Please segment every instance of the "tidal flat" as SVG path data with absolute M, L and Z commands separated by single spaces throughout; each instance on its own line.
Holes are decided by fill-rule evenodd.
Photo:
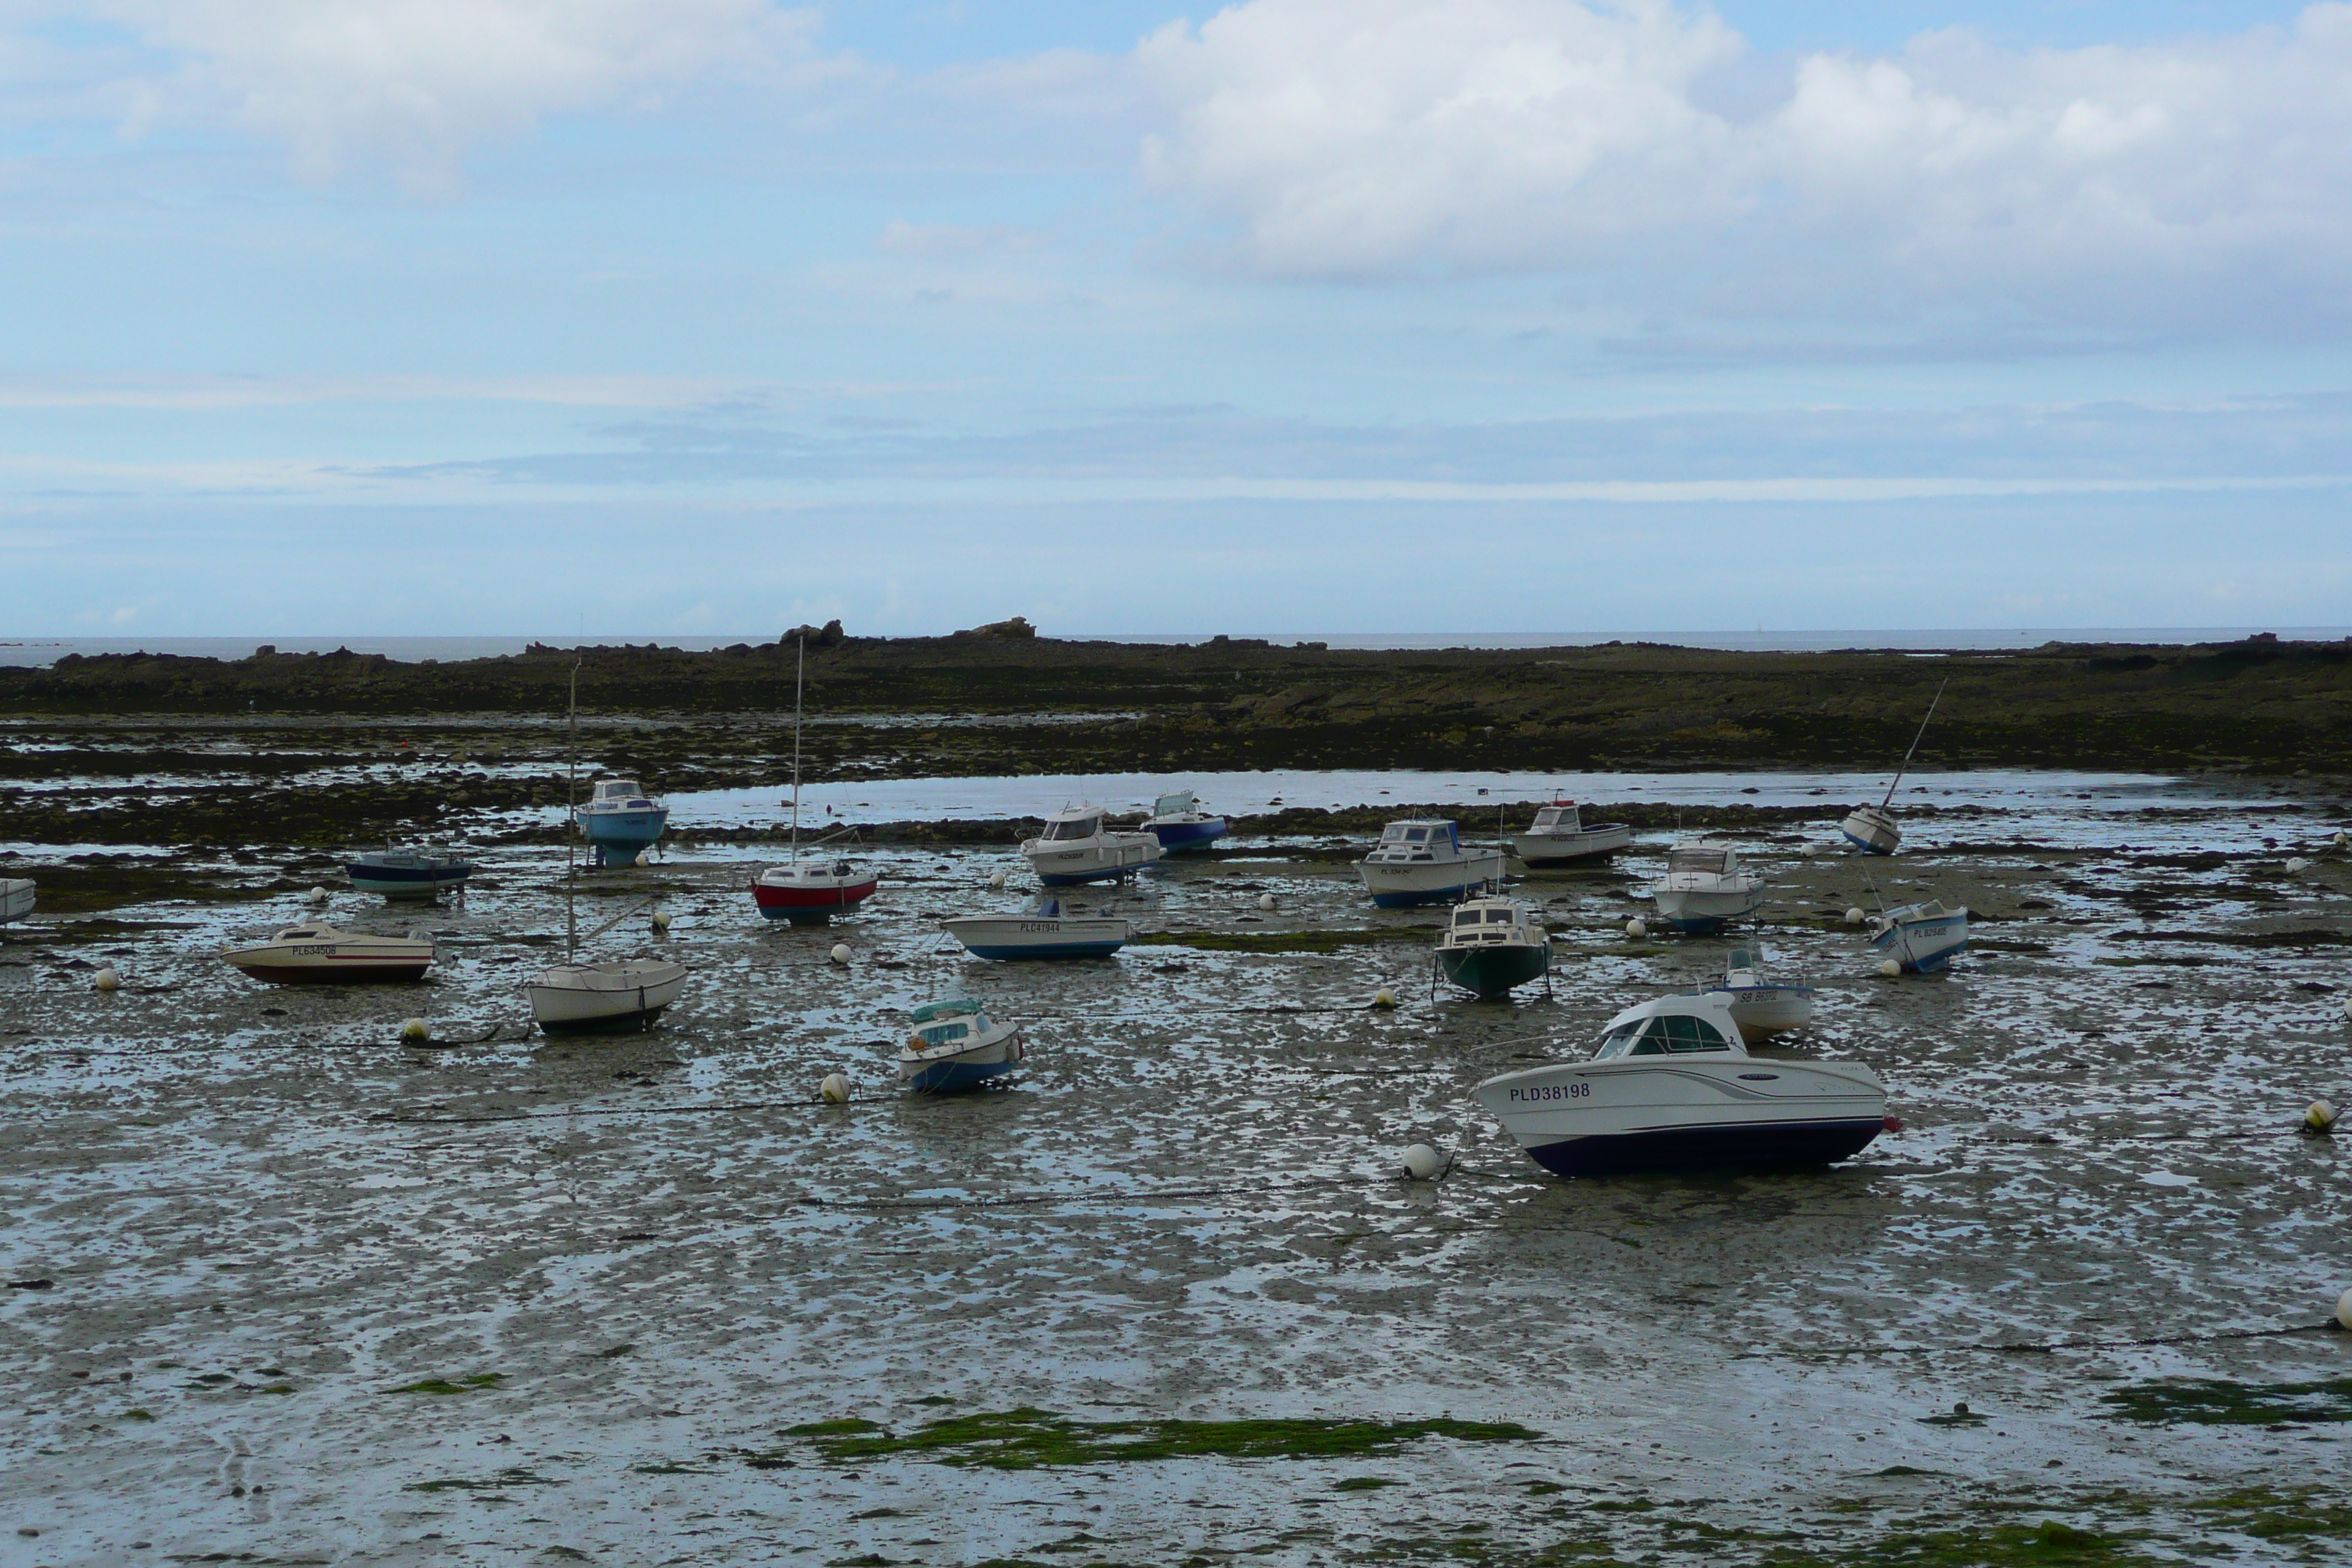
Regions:
M 2339 1562 L 2352 1521 L 2352 1337 L 2325 1325 L 2352 1274 L 2343 1142 L 2295 1131 L 2312 1098 L 2352 1102 L 2352 867 L 2330 843 L 2352 807 L 2329 778 L 1940 770 L 1906 784 L 1906 853 L 1865 864 L 1833 843 L 1835 817 L 1885 774 L 1309 771 L 1184 777 L 1244 819 L 1228 847 L 1108 896 L 1144 935 L 1115 960 L 1049 966 L 964 959 L 935 921 L 1023 897 L 1014 820 L 1133 784 L 1034 758 L 1034 776 L 837 781 L 808 797 L 816 820 L 866 822 L 884 893 L 827 931 L 763 928 L 745 885 L 778 852 L 772 775 L 675 790 L 676 842 L 656 864 L 583 879 L 583 929 L 657 891 L 668 932 L 633 914 L 597 952 L 671 952 L 696 973 L 655 1033 L 599 1043 L 535 1037 L 517 984 L 562 949 L 562 854 L 544 721 L 304 722 L 303 735 L 198 718 L 16 721 L 10 828 L 0 872 L 42 882 L 42 910 L 0 935 L 0 1202 L 5 1202 L 0 1559 L 12 1565 L 140 1563 L 1554 1563 L 1954 1564 Z M 1846 1166 L 1812 1174 L 1559 1181 L 1535 1168 L 1468 1097 L 1490 1072 L 1581 1049 L 1618 1007 L 1718 973 L 1730 942 L 1625 934 L 1677 826 L 1731 836 L 1773 883 L 1764 934 L 1780 969 L 1822 988 L 1819 1021 L 1786 1049 L 1871 1062 L 1904 1122 Z M 1431 913 L 1373 911 L 1349 871 L 1383 816 L 1444 808 L 1475 837 L 1557 784 L 1643 826 L 1613 870 L 1527 877 L 1560 940 L 1551 983 L 1493 1005 L 1430 988 Z M 442 958 L 425 984 L 315 991 L 260 986 L 218 962 L 221 947 L 304 918 L 316 883 L 339 924 L 437 932 Z M 888 1067 L 908 1008 L 962 991 L 1027 1024 L 1032 1057 L 1006 1090 L 927 1102 L 899 1093 Z M 462 902 L 404 909 L 350 893 L 329 847 L 364 821 L 482 845 L 486 867 Z M 1976 941 L 1948 976 L 1885 980 L 1843 910 L 1926 895 L 1969 905 Z M 1455 1155 L 1442 1181 L 1403 1180 L 1402 1149 L 1425 1140 Z M 110 771 L 89 725 L 137 732 L 138 768 Z M 850 1105 L 816 1102 L 832 1070 L 853 1080 Z

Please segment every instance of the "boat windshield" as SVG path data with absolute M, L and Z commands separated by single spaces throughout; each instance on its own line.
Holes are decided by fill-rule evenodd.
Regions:
M 1671 851 L 1668 868 L 1669 873 L 1686 873 L 1726 874 L 1729 871 L 1730 852 L 1709 848 L 1677 848 Z
M 1457 927 L 1467 927 L 1479 925 L 1484 918 L 1480 910 L 1473 909 L 1457 911 L 1453 923 Z
M 1099 817 L 1091 815 L 1068 819 L 1054 821 L 1047 824 L 1044 836 L 1046 841 L 1066 841 L 1086 839 L 1095 837 Z
M 927 1048 L 938 1047 L 966 1037 L 971 1030 L 965 1021 L 959 1020 L 924 1028 L 919 1032 Z
M 1579 826 L 1579 812 L 1577 806 L 1549 806 L 1539 809 L 1533 826 L 1538 830 L 1564 827 L 1572 830 Z
M 1626 1022 L 1604 1037 L 1592 1059 L 1601 1060 L 1654 1055 L 1726 1051 L 1730 1047 L 1724 1036 L 1706 1019 L 1686 1015 L 1672 1015 Z
M 1736 948 L 1731 952 L 1727 966 L 1729 971 L 1754 971 L 1760 968 L 1762 956 L 1760 949 Z
M 1194 792 L 1187 790 L 1157 796 L 1154 804 L 1153 816 L 1167 816 L 1187 814 L 1195 810 L 1196 799 Z
M 596 785 L 595 799 L 616 799 L 635 796 L 642 793 L 637 783 L 632 780 L 609 780 L 601 782 Z

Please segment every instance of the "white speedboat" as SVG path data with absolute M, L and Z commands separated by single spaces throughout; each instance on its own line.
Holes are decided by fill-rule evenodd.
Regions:
M 1161 858 L 1161 842 L 1154 833 L 1114 831 L 1108 826 L 1104 808 L 1084 803 L 1067 807 L 1049 817 L 1040 837 L 1023 841 L 1020 852 L 1028 858 L 1045 886 L 1060 886 L 1125 878 Z
M 35 906 L 37 895 L 37 884 L 29 879 L 0 879 L 0 925 L 19 921 L 31 913 Z
M 913 1090 L 923 1093 L 942 1093 L 971 1089 L 1005 1073 L 1026 1058 L 1019 1025 L 993 1023 L 977 1002 L 959 997 L 917 1008 L 910 1018 L 913 1026 L 897 1060 L 898 1076 Z
M 222 959 L 255 979 L 279 984 L 357 984 L 421 980 L 435 958 L 435 944 L 429 938 L 381 936 L 341 931 L 319 921 L 283 929 L 268 941 L 225 952 Z
M 1899 845 L 1902 833 L 1891 810 L 1892 796 L 1907 769 L 1948 681 L 1940 683 L 1919 729 L 1879 805 L 1859 805 L 1841 824 L 1842 835 L 1864 854 L 1893 855 Z
M 635 959 L 596 963 L 568 963 L 544 970 L 524 985 L 536 1023 L 548 1035 L 640 1032 L 651 1029 L 661 1012 L 677 998 L 690 972 L 685 964 L 663 959 Z
M 975 957 L 996 960 L 1029 960 L 1106 957 L 1117 952 L 1130 939 L 1131 928 L 1126 918 L 1064 912 L 1061 900 L 1045 897 L 1035 900 L 1026 910 L 1008 914 L 971 914 L 945 919 L 940 925 Z
M 1679 932 L 1708 935 L 1761 908 L 1764 879 L 1740 868 L 1737 848 L 1720 842 L 1702 839 L 1675 845 L 1670 851 L 1666 872 L 1650 889 L 1661 918 Z
M 1747 1044 L 1758 1044 L 1776 1035 L 1806 1027 L 1814 1012 L 1817 992 L 1808 985 L 1770 982 L 1762 973 L 1766 955 L 1760 946 L 1736 948 L 1729 956 L 1725 979 L 1706 991 L 1727 999 L 1728 1010 Z
M 1906 973 L 1932 973 L 1943 969 L 1966 949 L 1968 939 L 1968 912 L 1965 907 L 1948 908 L 1935 900 L 1904 906 L 1885 912 L 1875 921 L 1871 947 L 1895 960 Z
M 1505 855 L 1500 849 L 1473 849 L 1464 847 L 1455 823 L 1443 819 L 1413 819 L 1388 823 L 1376 847 L 1357 866 L 1360 876 L 1377 908 L 1401 908 L 1456 900 L 1473 892 L 1501 888 L 1506 874 Z
M 1151 813 L 1139 823 L 1140 829 L 1150 833 L 1158 839 L 1164 854 L 1204 848 L 1229 830 L 1225 817 L 1202 810 L 1194 791 L 1183 790 L 1157 796 Z
M 1751 1058 L 1726 998 L 1715 992 L 1664 996 L 1622 1012 L 1610 1021 L 1591 1058 L 1509 1072 L 1478 1084 L 1475 1095 L 1540 1165 L 1564 1176 L 1685 1168 L 1799 1168 L 1831 1163 L 1853 1156 L 1888 1127 L 1884 1084 L 1869 1068 L 1853 1063 Z
M 1540 806 L 1528 832 L 1511 837 L 1512 852 L 1529 868 L 1569 865 L 1606 858 L 1631 845 L 1633 829 L 1624 824 L 1581 825 L 1580 805 L 1561 799 Z

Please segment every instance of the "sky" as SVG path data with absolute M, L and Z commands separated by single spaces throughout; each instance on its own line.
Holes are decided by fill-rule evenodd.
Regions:
M 1633 0 L 1246 0 L 1234 5 L 605 0 L 0 0 L 0 636 L 759 635 L 837 616 L 854 634 L 932 634 L 1023 614 L 1049 634 L 1486 632 L 2345 625 L 2352 604 L 2352 4 L 1727 0 L 1716 8 Z

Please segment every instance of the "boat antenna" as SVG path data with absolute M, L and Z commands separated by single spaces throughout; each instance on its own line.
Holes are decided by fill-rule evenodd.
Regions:
M 1922 723 L 1882 802 L 1882 813 L 1890 805 L 1892 796 L 1907 769 L 1944 690 L 1948 684 L 1948 677 L 1939 686 Z
M 793 865 L 798 863 L 798 824 L 801 800 L 802 732 L 805 660 L 805 633 L 796 638 L 798 659 L 796 668 L 793 763 L 793 784 L 791 833 L 791 855 Z
M 577 943 L 576 902 L 574 897 L 577 866 L 577 836 L 579 826 L 576 798 L 577 750 L 577 679 L 582 661 L 576 658 L 569 681 L 566 839 L 567 856 L 566 894 L 567 925 L 567 963 L 577 962 Z

